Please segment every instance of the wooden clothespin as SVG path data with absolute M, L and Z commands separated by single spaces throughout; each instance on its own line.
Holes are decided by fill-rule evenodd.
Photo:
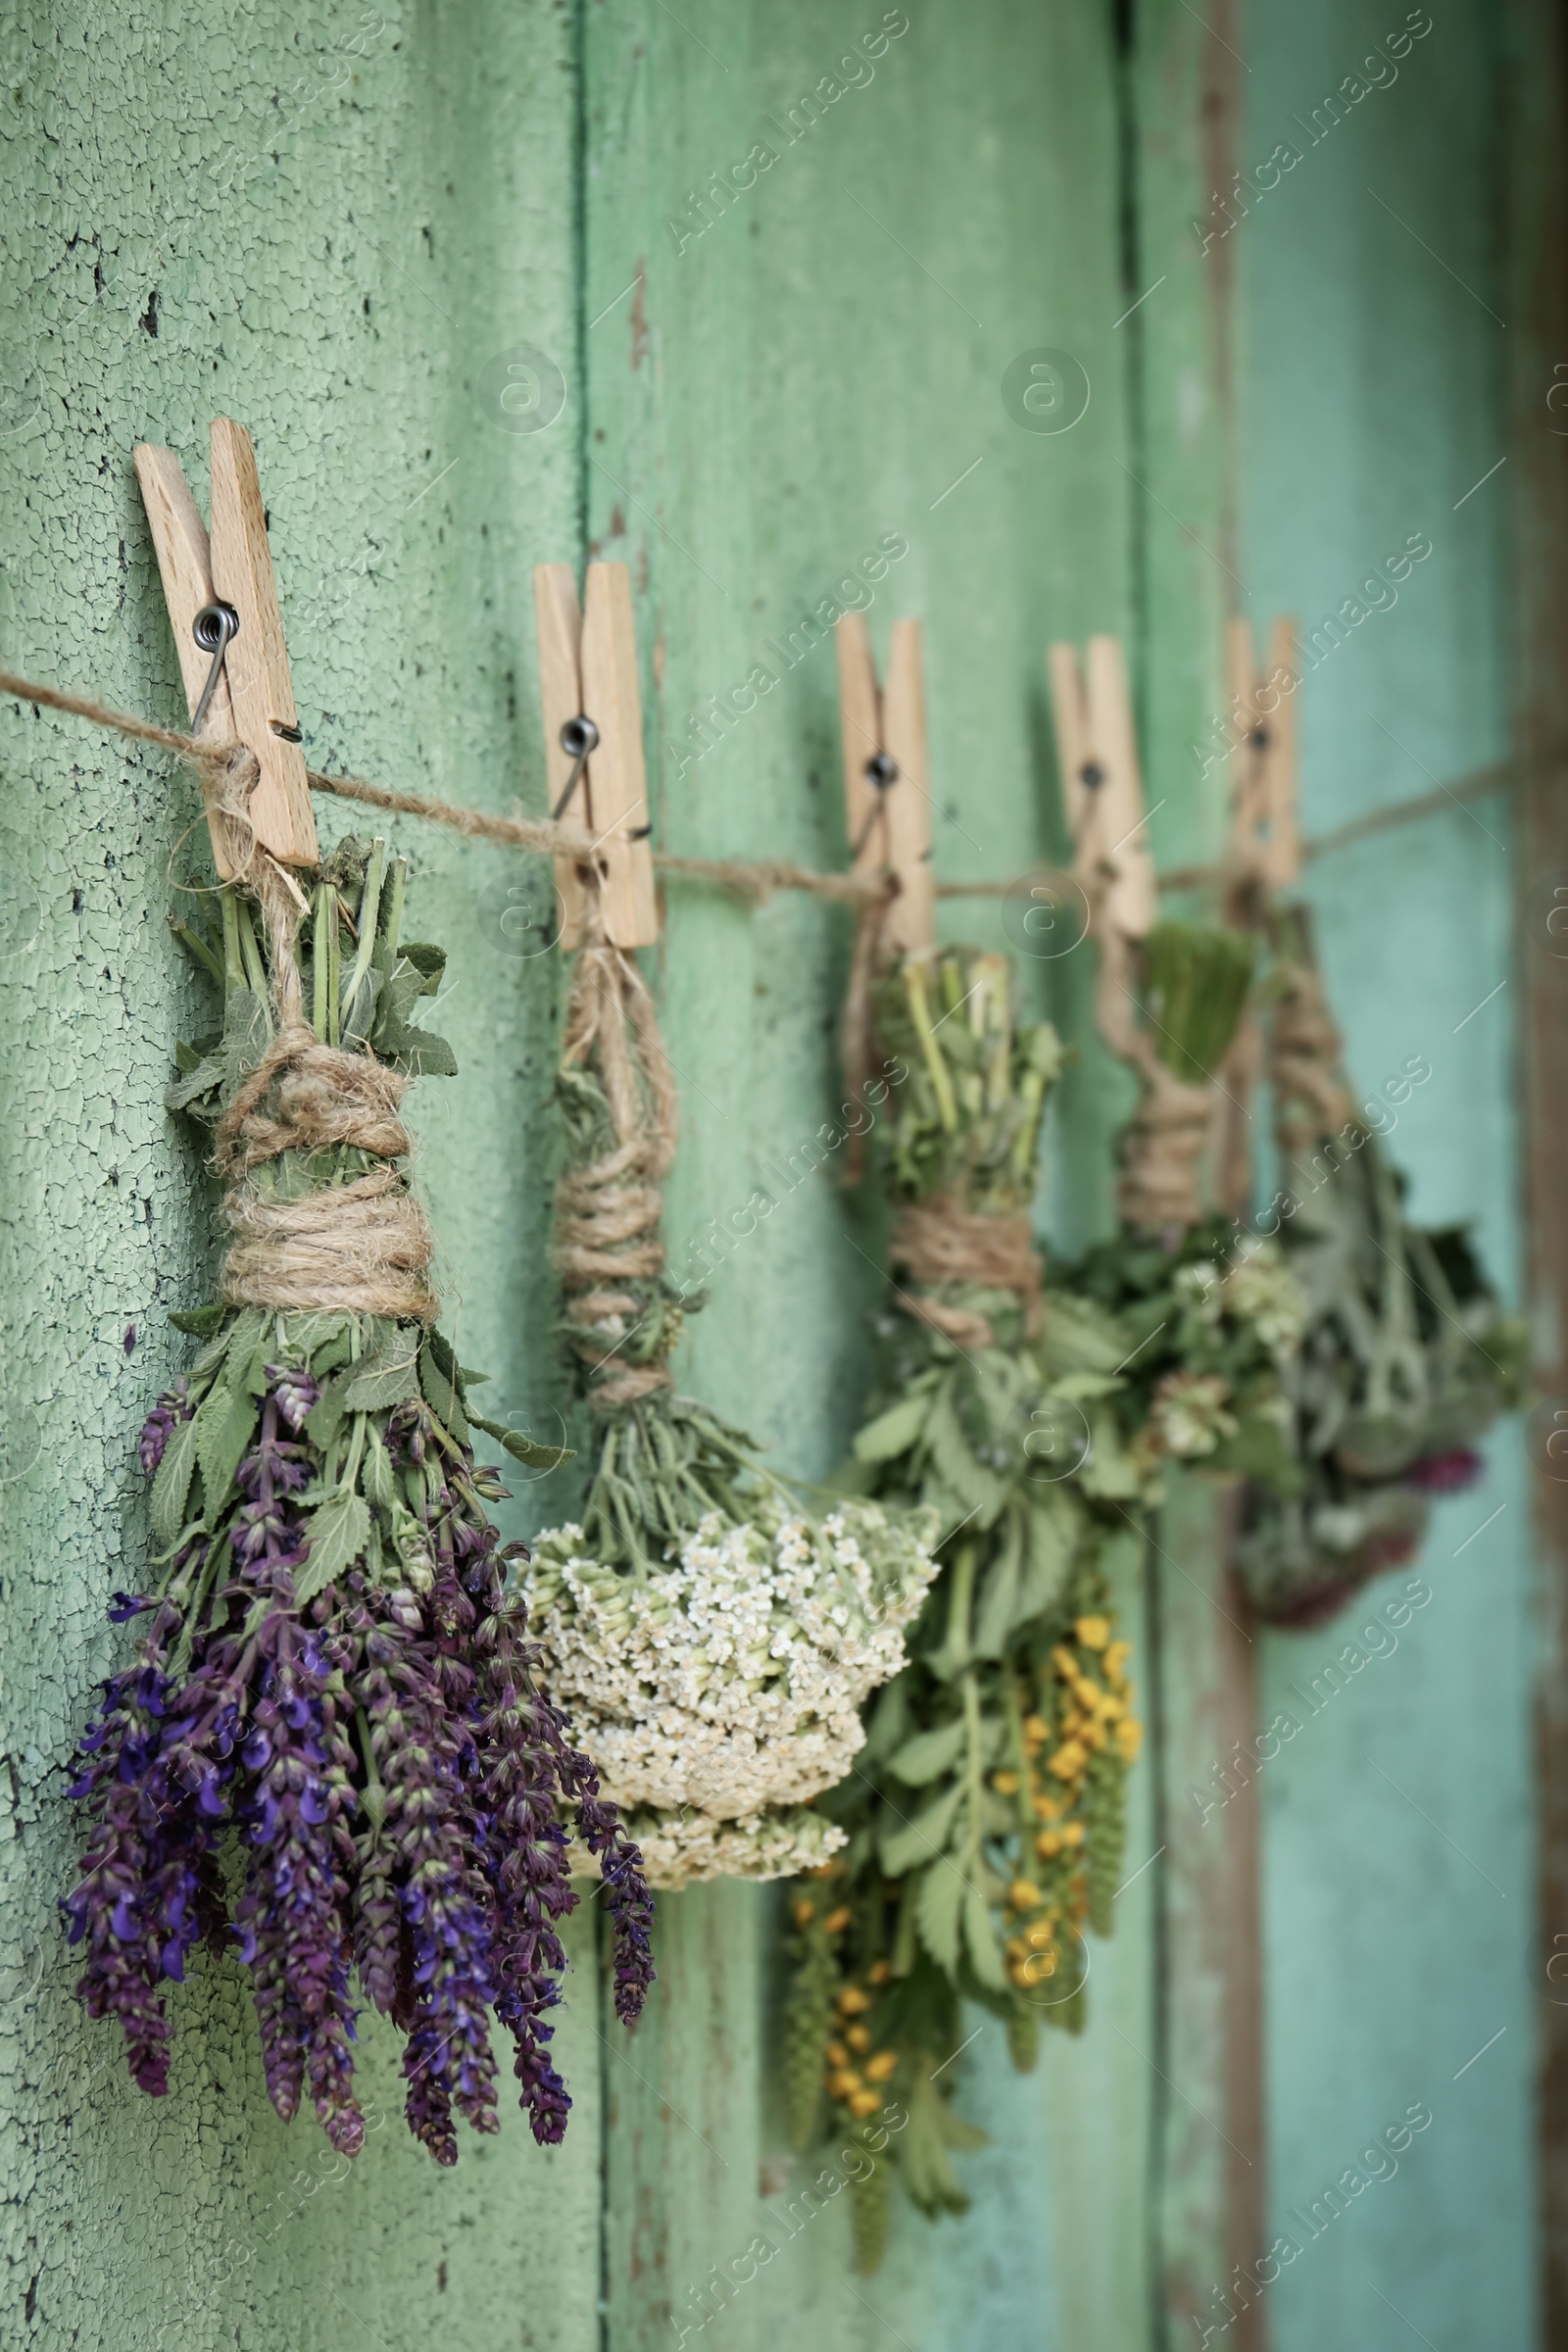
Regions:
M 935 944 L 935 883 L 932 859 L 932 824 L 920 620 L 906 617 L 894 622 L 885 689 L 878 686 L 869 636 L 863 613 L 846 613 L 836 625 L 848 832 L 855 875 L 873 879 L 890 871 L 899 885 L 883 919 L 882 940 L 895 955 L 927 949 Z
M 1065 817 L 1074 845 L 1073 870 L 1088 891 L 1099 927 L 1126 940 L 1142 939 L 1157 918 L 1157 885 L 1145 821 L 1144 800 L 1125 662 L 1119 639 L 1097 635 L 1087 645 L 1087 683 L 1075 646 L 1053 643 L 1048 656 Z
M 1250 620 L 1238 615 L 1230 621 L 1227 634 L 1227 663 L 1231 710 L 1231 814 L 1226 862 L 1233 877 L 1232 892 L 1257 884 L 1274 891 L 1289 890 L 1298 881 L 1300 861 L 1298 812 L 1297 621 L 1289 616 L 1277 617 L 1270 629 L 1265 673 L 1255 676 L 1252 634 Z
M 628 566 L 595 562 L 587 569 L 583 609 L 579 611 L 575 572 L 568 564 L 539 564 L 533 572 L 551 815 L 588 832 L 595 842 L 606 934 L 616 947 L 631 949 L 657 943 L 659 924 L 650 836 L 634 618 Z M 583 938 L 584 879 L 576 860 L 558 858 L 556 878 L 564 912 L 562 947 L 575 949 Z
M 211 531 L 204 524 L 178 462 L 172 452 L 150 444 L 136 447 L 135 462 L 193 724 L 202 739 L 242 744 L 254 754 L 260 772 L 247 811 L 258 841 L 280 864 L 315 866 L 318 849 L 253 446 L 245 428 L 220 417 L 211 425 Z M 236 868 L 226 822 L 208 795 L 209 824 L 220 877 L 227 880 Z

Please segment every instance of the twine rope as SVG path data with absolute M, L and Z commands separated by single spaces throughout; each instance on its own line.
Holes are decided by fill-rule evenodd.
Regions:
M 577 861 L 593 873 L 595 853 L 602 847 L 588 833 L 555 820 L 502 816 L 352 778 L 307 769 L 310 787 L 328 796 L 432 822 L 464 835 Z M 50 688 L 0 667 L 0 692 L 82 718 L 106 730 L 170 751 L 200 775 L 211 806 L 218 779 L 235 763 L 251 762 L 251 788 L 256 780 L 254 757 L 241 746 L 215 743 L 124 713 L 96 699 Z M 887 877 L 822 873 L 783 860 L 698 859 L 653 850 L 655 868 L 731 891 L 758 904 L 783 888 L 861 906 L 885 900 L 892 889 Z M 237 812 L 253 846 L 255 838 L 241 808 Z
M 957 1305 L 929 1296 L 929 1291 L 951 1284 L 971 1284 L 984 1289 L 1015 1291 L 1024 1303 L 1026 1328 L 1033 1337 L 1041 1322 L 1041 1268 L 1028 1214 L 1000 1214 L 967 1210 L 950 1197 L 939 1195 L 924 1202 L 904 1205 L 898 1215 L 890 1247 L 890 1262 L 903 1268 L 923 1291 L 900 1297 L 905 1311 L 950 1338 L 960 1348 L 992 1347 L 996 1339 L 991 1319 L 977 1307 Z
M 1215 1118 L 1216 1091 L 1212 1084 L 1192 1085 L 1174 1076 L 1136 1018 L 1132 986 L 1131 942 L 1113 923 L 1096 923 L 1102 962 L 1097 985 L 1097 1024 L 1111 1050 L 1136 1069 L 1143 1089 L 1139 1104 L 1122 1135 L 1117 1193 L 1118 1213 L 1124 1222 L 1142 1232 L 1160 1232 L 1197 1225 L 1203 1213 L 1199 1178 Z
M 285 899 L 282 924 L 273 934 L 280 1016 L 292 975 L 296 1009 L 232 1100 L 217 1131 L 216 1167 L 229 1181 L 221 1210 L 231 1237 L 219 1287 L 225 1303 L 290 1309 L 356 1311 L 402 1320 L 434 1321 L 440 1306 L 429 1280 L 435 1242 L 427 1217 L 395 1162 L 413 1152 L 413 1139 L 398 1113 L 407 1079 L 368 1055 L 324 1047 L 298 1011 L 298 976 L 292 950 L 295 911 Z M 286 1153 L 335 1146 L 356 1147 L 386 1163 L 345 1184 L 325 1186 L 289 1200 L 255 1182 L 255 1170 Z M 280 958 L 276 942 L 286 933 L 288 946 Z
M 646 1300 L 632 1285 L 657 1281 L 666 1260 L 662 1235 L 662 1182 L 673 1162 L 678 1133 L 678 1096 L 651 994 L 634 961 L 606 938 L 600 891 L 589 886 L 584 930 L 568 1002 L 562 1053 L 563 1068 L 596 1066 L 615 1140 L 611 1150 L 561 1176 L 557 1193 L 556 1260 L 566 1296 L 568 1342 L 588 1373 L 591 1405 L 602 1414 L 674 1386 L 666 1361 L 628 1362 L 620 1352 L 646 1315 Z
M 1275 1005 L 1269 1048 L 1269 1068 L 1275 1102 L 1275 1121 L 1282 1148 L 1291 1152 L 1336 1132 L 1354 1117 L 1354 1104 L 1342 1073 L 1343 1037 L 1328 1008 L 1322 980 L 1311 962 L 1294 961 L 1285 968 L 1282 989 Z

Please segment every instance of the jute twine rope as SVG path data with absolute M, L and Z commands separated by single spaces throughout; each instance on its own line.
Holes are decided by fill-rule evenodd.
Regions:
M 556 1260 L 567 1298 L 570 1344 L 589 1373 L 591 1405 L 606 1413 L 673 1385 L 666 1362 L 630 1363 L 618 1353 L 646 1313 L 646 1299 L 632 1285 L 657 1281 L 664 1265 L 662 1184 L 674 1160 L 678 1129 L 678 1096 L 649 990 L 634 962 L 605 937 L 600 893 L 589 881 L 583 945 L 578 954 L 565 1021 L 561 1063 L 567 1068 L 594 1063 L 610 1112 L 615 1143 L 607 1153 L 563 1175 L 558 1187 Z
M 1282 989 L 1275 1005 L 1269 1045 L 1269 1072 L 1274 1095 L 1276 1130 L 1282 1147 L 1288 1152 L 1309 1148 L 1321 1137 L 1336 1133 L 1354 1116 L 1354 1103 L 1342 1074 L 1343 1037 L 1329 1011 L 1321 980 L 1311 962 L 1297 960 L 1284 967 Z
M 1113 924 L 1100 927 L 1101 960 L 1097 1012 L 1099 1027 L 1113 1051 L 1133 1065 L 1144 1083 L 1140 1103 L 1123 1133 L 1117 1192 L 1118 1211 L 1123 1221 L 1138 1231 L 1160 1232 L 1197 1225 L 1203 1213 L 1200 1178 L 1213 1125 L 1216 1094 L 1212 1084 L 1195 1086 L 1178 1079 L 1160 1058 L 1152 1043 L 1136 1020 L 1130 984 L 1132 963 L 1130 943 Z
M 312 790 L 389 812 L 412 815 L 465 835 L 591 864 L 599 844 L 588 833 L 553 820 L 501 816 L 351 778 L 307 770 Z M 760 903 L 781 888 L 800 892 L 862 906 L 887 897 L 887 884 L 881 877 L 821 873 L 782 860 L 696 859 L 654 850 L 653 862 L 658 869 L 721 888 Z M 164 748 L 193 766 L 208 789 L 209 778 L 234 759 L 251 759 L 242 748 L 199 739 L 121 711 L 97 700 L 45 686 L 0 667 L 0 692 L 86 719 L 108 731 Z
M 1026 1328 L 1035 1335 L 1041 1322 L 1041 1269 L 1029 1217 L 970 1211 L 943 1195 L 923 1203 L 905 1205 L 899 1212 L 890 1248 L 891 1263 L 903 1267 L 915 1283 L 932 1289 L 958 1282 L 994 1290 L 1014 1290 L 1025 1304 Z M 907 1313 L 947 1336 L 961 1348 L 990 1347 L 996 1338 L 990 1318 L 977 1308 L 958 1306 L 922 1294 L 901 1294 L 900 1302 Z

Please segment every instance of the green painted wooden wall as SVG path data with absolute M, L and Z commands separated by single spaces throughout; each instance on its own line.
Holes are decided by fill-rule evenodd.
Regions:
M 1273 2329 L 1280 2352 L 1340 2340 L 1385 2352 L 1414 2341 L 1536 2341 L 1532 1994 L 1541 1983 L 1534 1911 L 1530 1713 L 1535 1623 L 1524 1451 L 1516 1421 L 1493 1435 L 1486 1482 L 1439 1509 L 1419 1569 L 1433 1597 L 1403 1632 L 1362 1642 L 1370 1661 L 1264 1775 L 1271 2209 L 1280 2229 L 1412 2101 L 1433 2114 L 1393 2180 L 1376 2181 L 1279 2281 Z M 1317 108 L 1405 13 L 1341 5 L 1252 11 L 1242 161 L 1251 164 L 1291 137 L 1303 158 L 1247 222 L 1241 274 L 1244 576 L 1260 611 L 1293 604 L 1309 629 L 1358 592 L 1368 611 L 1302 685 L 1303 810 L 1319 833 L 1504 759 L 1510 742 L 1509 463 L 1506 264 L 1498 236 L 1511 75 L 1521 69 L 1504 11 L 1433 10 L 1431 30 L 1402 57 L 1360 71 L 1364 92 L 1333 129 Z M 1501 792 L 1324 858 L 1309 871 L 1324 957 L 1359 1084 L 1374 1090 L 1412 1054 L 1426 1056 L 1434 1074 L 1403 1110 L 1394 1145 L 1423 1221 L 1473 1220 L 1491 1265 L 1518 1297 L 1517 974 L 1509 795 Z M 1329 1633 L 1267 1641 L 1263 1701 L 1271 1714 L 1336 1654 Z M 1410 533 L 1433 548 L 1396 592 L 1363 587 Z M 1404 1580 L 1377 1584 L 1344 1629 L 1354 1638 Z
M 1353 64 L 1367 11 L 1258 0 L 1246 26 L 1212 9 L 984 0 L 965 10 L 608 0 L 137 13 L 63 4 L 6 33 L 0 649 L 22 667 L 172 717 L 176 674 L 129 463 L 137 438 L 167 440 L 203 487 L 206 418 L 233 413 L 254 430 L 311 760 L 499 808 L 543 803 L 529 566 L 597 553 L 634 567 L 658 838 L 676 851 L 843 858 L 833 653 L 819 642 L 722 726 L 711 710 L 834 600 L 925 617 L 938 864 L 947 880 L 998 874 L 1058 846 L 1042 646 L 1117 628 L 1136 649 L 1156 855 L 1170 864 L 1216 846 L 1219 785 L 1191 755 L 1220 704 L 1223 614 L 1337 601 L 1405 529 L 1431 528 L 1436 554 L 1397 612 L 1374 616 L 1305 704 L 1309 828 L 1419 786 L 1365 721 L 1368 707 L 1444 779 L 1504 744 L 1500 522 L 1480 492 L 1498 374 L 1493 330 L 1356 191 L 1369 180 L 1489 302 L 1488 18 L 1468 0 L 1242 234 L 1203 255 L 1196 235 L 1243 83 L 1242 160 Z M 629 2041 L 603 2012 L 585 1925 L 562 2038 L 577 2110 L 564 2150 L 536 2151 L 518 2120 L 441 2176 L 403 2134 L 387 2037 L 367 2035 L 389 2123 L 347 2179 L 269 2111 L 238 1975 L 208 1969 L 178 2003 L 174 2088 L 155 2110 L 76 2007 L 53 1911 L 73 1851 L 57 1769 L 114 1646 L 102 1604 L 144 1553 L 131 1439 L 175 1355 L 162 1316 L 204 1290 L 211 1205 L 160 1098 L 189 993 L 164 922 L 197 807 L 188 782 L 74 723 L 4 712 L 4 1626 L 5 2344 L 107 2351 L 529 2345 L 630 2352 L 696 2338 L 696 2293 L 789 2198 L 769 2069 L 772 1892 L 725 1886 L 663 1902 L 654 2009 Z M 1293 2204 L 1412 2098 L 1437 2118 L 1407 2166 L 1277 2291 L 1280 2345 L 1400 2340 L 1366 2278 L 1438 2342 L 1529 2340 L 1527 1626 L 1520 1512 L 1501 1443 L 1495 1486 L 1443 1517 L 1429 1609 L 1264 1791 L 1270 2197 Z M 963 2057 L 963 2110 L 993 2131 L 969 2218 L 932 2230 L 902 2210 L 882 2277 L 854 2278 L 843 2214 L 823 2212 L 711 2326 L 738 2352 L 808 2330 L 825 2346 L 1138 2352 L 1167 2340 L 1168 2280 L 1224 2278 L 1223 2157 L 1191 2113 L 1219 2084 L 1224 1969 L 1189 1961 L 1181 1902 L 1202 1858 L 1166 1835 L 1210 1719 L 1212 1510 L 1192 1497 L 1145 1592 L 1129 1568 L 1122 1598 L 1158 1687 L 1170 1762 L 1137 1776 L 1128 1867 L 1155 1853 L 1095 1967 L 1090 2033 L 1015 2080 L 993 2028 Z M 504 1409 L 550 1436 L 559 1405 L 546 1212 L 556 1149 L 547 1097 L 562 976 L 545 943 L 549 880 L 502 853 L 410 831 L 419 927 L 453 944 L 447 1021 L 464 1074 L 414 1099 L 466 1357 L 491 1368 Z M 1448 1032 L 1504 967 L 1502 857 L 1456 818 L 1315 871 L 1331 972 L 1362 1075 L 1422 1050 L 1439 1072 L 1405 1130 L 1421 1211 L 1481 1210 L 1494 1262 L 1513 1263 L 1506 1008 Z M 676 1267 L 831 1113 L 844 918 L 789 897 L 754 912 L 673 886 L 656 972 L 686 1122 L 666 1231 Z M 835 1460 L 863 1385 L 881 1235 L 825 1170 L 718 1262 L 684 1372 L 808 1476 Z M 1128 1090 L 1092 1042 L 1058 1098 L 1044 1220 L 1062 1249 L 1104 1227 L 1108 1141 Z M 1007 364 L 1038 346 L 1073 353 L 1092 386 L 1087 415 L 1059 434 L 1022 430 L 1002 396 Z M 565 404 L 541 431 L 498 391 L 525 348 L 561 368 Z M 1034 1001 L 1081 1031 L 1089 973 L 1076 958 L 1023 966 Z M 508 1532 L 538 1526 L 570 1503 L 570 1473 L 518 1490 Z M 994 903 L 949 903 L 949 934 L 1018 945 Z M 1493 1896 L 1368 1766 L 1370 1757 L 1499 1883 Z M 1430 2084 L 1494 2030 L 1507 2036 L 1440 2099 Z M 1265 1697 L 1300 1671 L 1300 1644 L 1267 1643 Z M 722 204 L 704 187 L 752 157 L 757 182 Z M 1446 1556 L 1499 1499 L 1511 1511 L 1450 1567 Z

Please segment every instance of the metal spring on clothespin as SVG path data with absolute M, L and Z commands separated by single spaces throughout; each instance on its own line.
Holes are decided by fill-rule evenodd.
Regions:
M 862 772 L 878 796 L 884 796 L 899 778 L 900 769 L 897 761 L 886 751 L 879 751 L 866 760 Z M 851 861 L 858 859 L 869 839 L 871 831 L 883 813 L 883 800 L 879 797 L 866 818 L 858 838 L 853 845 Z
M 559 732 L 560 747 L 573 762 L 567 781 L 551 811 L 553 821 L 560 821 L 575 790 L 585 762 L 600 742 L 600 732 L 595 722 L 585 714 L 581 713 L 564 721 Z
M 198 735 L 222 669 L 228 644 L 239 633 L 239 616 L 231 605 L 216 602 L 204 606 L 196 612 L 192 624 L 192 636 L 197 645 L 212 655 L 211 665 L 190 722 L 190 732 Z

